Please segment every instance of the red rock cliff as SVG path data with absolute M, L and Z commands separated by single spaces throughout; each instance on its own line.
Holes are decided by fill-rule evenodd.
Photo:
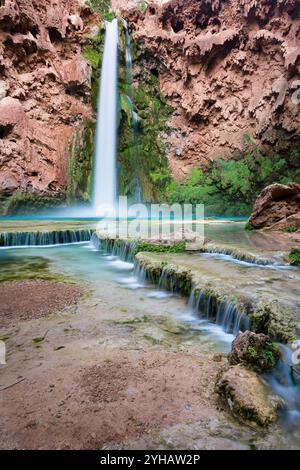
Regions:
M 0 196 L 10 195 L 17 189 L 34 191 L 43 194 L 58 195 L 65 190 L 69 147 L 72 132 L 81 126 L 85 119 L 92 116 L 92 109 L 90 103 L 90 68 L 81 56 L 82 45 L 99 20 L 81 0 L 0 0 Z
M 135 40 L 140 48 L 139 64 L 158 75 L 162 91 L 175 110 L 171 124 L 171 133 L 168 139 L 168 156 L 173 175 L 180 179 L 194 166 L 222 157 L 230 158 L 233 154 L 243 149 L 243 134 L 248 133 L 261 146 L 265 147 L 267 151 L 280 152 L 299 145 L 300 123 L 297 88 L 300 86 L 300 48 L 300 0 L 175 0 L 167 2 L 149 2 L 145 13 L 129 7 L 133 3 L 115 0 L 114 4 L 121 8 L 129 23 Z

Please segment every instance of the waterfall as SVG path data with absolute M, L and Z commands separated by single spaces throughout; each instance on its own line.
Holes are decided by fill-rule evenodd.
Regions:
M 22 232 L 0 232 L 0 248 L 15 247 L 42 246 L 62 245 L 87 242 L 91 240 L 94 230 L 90 229 L 75 229 L 73 230 L 57 230 L 41 232 L 30 232 L 26 231 Z
M 112 210 L 116 205 L 117 190 L 116 175 L 116 149 L 117 117 L 117 81 L 118 59 L 118 20 L 115 19 L 111 22 L 106 22 L 106 30 L 104 48 L 102 63 L 100 88 L 98 106 L 96 137 L 95 167 L 94 186 L 94 209 L 97 215 L 101 215 L 108 210 L 101 205 L 110 205 Z
M 131 41 L 130 34 L 128 30 L 128 26 L 127 22 L 123 19 L 123 23 L 125 34 L 125 53 L 126 75 L 126 87 L 127 99 L 130 110 L 132 125 L 132 129 L 135 140 L 137 144 L 138 139 L 139 121 L 139 117 L 137 113 L 134 109 L 134 104 L 132 100 L 133 95 L 132 82 L 133 75 L 132 64 Z M 134 176 L 131 181 L 131 192 L 133 199 L 133 203 L 138 203 L 142 202 L 142 190 L 138 176 Z M 129 151 L 130 153 L 138 151 L 138 145 L 136 145 L 134 149 Z M 133 159 L 136 156 L 132 154 Z
M 126 69 L 126 76 L 127 82 L 131 89 L 132 79 L 132 63 L 131 46 L 131 42 L 130 35 L 128 29 L 127 24 L 124 20 L 123 24 L 125 29 L 125 49 Z

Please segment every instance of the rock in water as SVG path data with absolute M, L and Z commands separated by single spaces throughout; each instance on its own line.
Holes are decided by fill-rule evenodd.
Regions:
M 268 228 L 274 230 L 280 230 L 291 227 L 295 227 L 296 229 L 300 229 L 300 185 L 295 183 L 291 183 L 287 185 L 277 184 L 273 184 L 265 188 L 257 199 L 251 216 L 249 220 L 249 224 L 256 229 Z
M 258 372 L 263 372 L 272 369 L 276 364 L 280 356 L 280 350 L 270 339 L 266 334 L 257 334 L 250 331 L 246 331 L 243 333 L 239 332 L 232 344 L 232 348 L 230 353 L 228 356 L 228 360 L 231 365 L 243 364 L 247 367 L 249 367 Z
M 251 315 L 251 329 L 257 333 L 263 333 L 269 336 L 272 341 L 276 341 L 284 343 L 289 343 L 297 339 L 296 328 L 297 323 L 295 313 L 289 308 L 281 304 L 276 300 L 261 299 L 258 304 L 255 310 Z
M 256 373 L 245 368 L 241 365 L 237 365 L 221 371 L 217 378 L 215 389 L 218 394 L 229 407 L 234 416 L 241 419 L 246 422 L 254 423 L 260 426 L 266 426 L 276 421 L 277 417 L 277 410 L 282 403 L 279 397 L 270 394 L 267 388 Z

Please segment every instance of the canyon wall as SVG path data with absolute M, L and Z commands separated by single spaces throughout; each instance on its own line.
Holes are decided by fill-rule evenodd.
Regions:
M 146 155 L 142 152 L 140 166 L 150 166 L 144 173 L 154 178 L 152 185 L 157 186 L 158 177 L 162 180 L 160 172 L 168 182 L 168 171 L 164 163 L 155 163 L 157 148 L 163 153 L 163 147 L 157 144 L 165 142 L 171 175 L 178 180 L 183 180 L 193 166 L 200 167 L 222 158 L 232 159 L 246 149 L 245 136 L 250 136 L 259 148 L 264 148 L 267 154 L 288 152 L 299 147 L 300 125 L 299 109 L 300 105 L 300 0 L 160 0 L 154 1 L 112 0 L 113 9 L 127 19 L 132 38 L 134 60 L 133 83 L 141 102 L 134 103 L 142 119 L 143 128 L 149 137 L 160 112 L 158 95 L 147 78 L 152 76 L 172 109 L 168 122 L 164 123 L 167 112 L 162 113 L 161 125 L 157 126 L 152 152 L 148 152 L 151 142 L 144 142 Z M 0 0 L 0 208 L 14 194 L 20 192 L 63 199 L 76 193 L 76 188 L 68 187 L 68 171 L 79 172 L 74 164 L 80 149 L 86 126 L 95 116 L 91 101 L 91 84 L 92 68 L 82 56 L 82 50 L 98 29 L 99 18 L 83 0 Z M 127 172 L 129 153 L 125 141 L 124 157 L 120 158 L 123 169 Z M 89 124 L 88 132 L 89 150 L 91 154 L 94 128 Z M 150 119 L 145 111 L 155 94 Z M 84 167 L 84 179 L 92 171 L 89 164 Z M 159 154 L 157 160 L 163 162 L 163 155 Z M 146 77 L 148 81 L 142 90 Z
M 114 5 L 128 21 L 138 49 L 138 55 L 135 68 L 135 77 L 138 81 L 142 69 L 146 68 L 158 77 L 162 93 L 174 109 L 173 116 L 169 124 L 170 130 L 167 140 L 167 152 L 172 175 L 181 180 L 193 166 L 199 166 L 220 158 L 229 158 L 242 152 L 245 146 L 243 135 L 248 135 L 268 153 L 282 153 L 299 147 L 300 125 L 299 109 L 300 105 L 300 0 L 292 0 L 174 0 L 167 2 L 139 2 L 140 8 L 134 7 L 132 1 L 113 0 Z
M 0 0 L 0 198 L 5 199 L 18 190 L 35 193 L 42 195 L 59 197 L 65 194 L 70 142 L 73 133 L 83 127 L 86 120 L 93 116 L 90 95 L 91 68 L 81 55 L 82 48 L 88 37 L 96 31 L 99 19 L 82 0 Z

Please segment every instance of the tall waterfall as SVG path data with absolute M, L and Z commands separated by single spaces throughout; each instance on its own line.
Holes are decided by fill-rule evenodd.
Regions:
M 117 122 L 117 81 L 118 59 L 118 20 L 115 19 L 111 22 L 106 22 L 106 30 L 101 73 L 101 79 L 98 106 L 96 137 L 95 168 L 93 204 L 96 215 L 103 215 L 103 204 L 115 207 L 117 194 L 116 169 L 116 144 Z

